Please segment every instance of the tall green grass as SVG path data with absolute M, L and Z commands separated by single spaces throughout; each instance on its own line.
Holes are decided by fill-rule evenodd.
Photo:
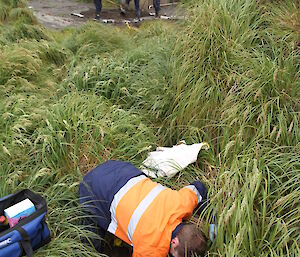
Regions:
M 186 1 L 187 19 L 179 23 L 152 22 L 144 24 L 137 30 L 104 26 L 94 23 L 88 23 L 79 28 L 71 28 L 61 31 L 50 31 L 38 24 L 23 2 L 0 0 L 0 85 L 0 196 L 28 187 L 44 195 L 49 205 L 48 218 L 52 236 L 52 243 L 37 252 L 35 256 L 100 256 L 91 246 L 81 243 L 81 237 L 97 237 L 80 224 L 84 215 L 78 205 L 78 185 L 84 174 L 103 161 L 110 159 L 118 159 L 130 161 L 138 167 L 149 151 L 160 145 L 172 145 L 183 139 L 190 143 L 207 140 L 212 148 L 199 156 L 199 160 L 172 179 L 160 179 L 161 183 L 177 189 L 195 179 L 201 179 L 209 188 L 210 204 L 201 216 L 193 219 L 207 230 L 207 223 L 215 221 L 218 226 L 218 236 L 208 251 L 208 256 L 299 256 L 300 147 L 299 142 L 300 100 L 299 61 L 299 5 L 293 0 L 283 2 L 271 1 L 237 0 Z
M 174 67 L 175 100 L 170 111 L 169 119 L 165 119 L 166 139 L 171 142 L 178 137 L 188 138 L 192 141 L 199 136 L 212 143 L 215 159 L 210 170 L 214 171 L 215 183 L 209 177 L 207 182 L 213 186 L 211 193 L 211 205 L 207 210 L 219 218 L 219 233 L 215 248 L 217 254 L 229 256 L 297 256 L 299 252 L 299 237 L 297 221 L 299 217 L 299 134 L 299 100 L 300 94 L 299 69 L 297 40 L 299 15 L 299 7 L 292 3 L 281 5 L 277 3 L 262 5 L 254 1 L 199 1 L 191 11 L 192 20 L 187 22 L 184 32 L 178 40 L 174 52 Z M 286 15 L 288 9 L 294 15 L 293 23 Z M 283 23 L 283 19 L 290 22 Z

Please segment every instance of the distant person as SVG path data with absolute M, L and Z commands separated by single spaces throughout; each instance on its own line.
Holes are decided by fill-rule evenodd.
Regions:
M 100 20 L 101 18 L 102 4 L 102 0 L 94 0 L 94 3 L 96 11 L 95 18 L 93 19 L 97 20 Z
M 100 20 L 101 18 L 102 4 L 102 0 L 94 0 L 95 10 L 96 8 L 95 20 Z M 120 9 L 121 7 L 121 12 L 124 16 L 126 13 L 126 8 L 128 11 L 129 7 L 129 4 L 131 0 L 121 0 Z M 139 0 L 134 0 L 135 4 L 135 10 L 136 8 L 137 16 L 138 20 L 140 20 L 141 13 L 139 4 Z
M 207 200 L 207 189 L 200 181 L 196 181 L 178 191 L 173 190 L 153 181 L 144 175 L 141 171 L 131 164 L 127 162 L 117 161 L 107 161 L 94 169 L 85 175 L 79 187 L 80 202 L 89 212 L 94 219 L 90 219 L 87 225 L 92 226 L 99 225 L 99 234 L 103 237 L 106 230 L 124 241 L 133 247 L 133 257 L 166 257 L 169 253 L 175 257 L 193 256 L 190 254 L 195 253 L 199 256 L 204 256 L 207 246 L 207 239 L 203 232 L 199 230 L 196 226 L 192 224 L 184 223 L 183 220 L 188 219 L 192 214 L 194 209 L 199 207 L 201 211 L 205 208 Z M 101 242 L 93 242 L 96 249 L 101 251 Z
M 153 0 L 153 4 L 155 11 L 155 17 L 159 18 L 160 16 L 160 0 Z
M 122 15 L 126 15 L 127 10 L 128 12 L 130 1 L 132 0 L 121 0 L 120 3 L 120 10 Z M 140 20 L 141 14 L 139 2 L 139 0 L 134 0 L 135 7 L 137 14 L 137 19 Z

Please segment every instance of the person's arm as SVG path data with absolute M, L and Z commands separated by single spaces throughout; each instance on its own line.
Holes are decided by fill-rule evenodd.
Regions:
M 188 219 L 193 214 L 194 210 L 198 207 L 202 210 L 206 207 L 207 197 L 207 190 L 203 184 L 199 181 L 195 181 L 189 185 L 184 187 L 178 191 L 180 195 L 180 199 L 181 209 L 183 212 L 183 219 Z
M 198 180 L 190 184 L 190 186 L 194 187 L 194 190 L 197 195 L 198 199 L 198 204 L 196 208 L 199 215 L 206 207 L 207 205 L 207 195 L 208 191 L 206 187 L 205 187 L 203 183 Z
M 207 206 L 207 200 L 208 202 L 207 195 L 207 190 L 203 183 L 199 181 L 194 181 L 194 182 L 190 184 L 195 187 L 194 190 L 199 193 L 198 197 L 201 196 L 201 200 L 200 200 L 196 209 L 199 215 Z M 215 224 L 209 224 L 209 237 L 212 243 L 217 235 L 217 225 Z M 215 220 L 214 217 L 213 220 Z

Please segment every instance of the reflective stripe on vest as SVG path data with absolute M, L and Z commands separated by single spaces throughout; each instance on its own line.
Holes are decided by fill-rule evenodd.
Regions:
M 129 180 L 115 195 L 110 207 L 111 219 L 111 223 L 109 224 L 108 231 L 114 234 L 115 234 L 117 227 L 116 213 L 116 209 L 120 201 L 125 194 L 135 185 L 142 180 L 146 179 L 146 176 L 144 175 L 140 175 Z
M 129 240 L 132 242 L 132 238 L 137 225 L 142 216 L 149 206 L 158 195 L 159 193 L 165 189 L 167 189 L 165 187 L 159 184 L 156 187 L 150 191 L 144 199 L 143 199 L 135 210 L 131 217 L 127 230 L 127 235 Z
M 194 193 L 195 191 L 196 196 L 197 194 L 198 204 L 201 202 L 202 198 L 202 197 L 194 185 L 191 185 L 183 187 L 186 188 L 191 189 Z

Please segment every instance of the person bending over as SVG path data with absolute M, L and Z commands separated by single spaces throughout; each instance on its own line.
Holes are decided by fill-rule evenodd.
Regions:
M 100 228 L 100 235 L 103 236 L 104 231 L 108 231 L 127 243 L 133 246 L 133 257 L 166 257 L 169 253 L 175 257 L 179 257 L 192 256 L 193 252 L 200 256 L 204 256 L 207 246 L 207 239 L 203 232 L 198 229 L 195 225 L 183 222 L 192 215 L 194 209 L 198 208 L 202 211 L 205 207 L 207 203 L 207 189 L 200 181 L 196 181 L 178 191 L 173 190 L 153 181 L 144 175 L 141 171 L 131 164 L 127 162 L 110 160 L 100 165 L 85 175 L 79 187 L 80 202 L 85 209 L 95 218 L 91 221 L 96 223 Z M 96 249 L 101 251 L 101 246 L 98 242 L 93 242 Z

